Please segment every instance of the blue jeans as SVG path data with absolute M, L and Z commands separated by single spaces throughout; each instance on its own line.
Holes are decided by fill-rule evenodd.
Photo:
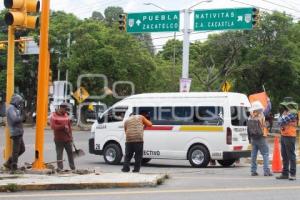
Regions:
M 258 139 L 251 139 L 252 148 L 251 155 L 251 171 L 252 173 L 257 172 L 257 155 L 259 150 L 260 152 L 263 157 L 263 167 L 264 173 L 266 173 L 270 172 L 269 165 L 269 149 L 268 145 L 266 141 L 266 138 L 262 137 Z
M 296 158 L 295 149 L 296 137 L 290 137 L 282 136 L 281 139 L 281 151 L 283 164 L 283 168 L 282 175 L 287 176 L 288 176 L 290 172 L 291 177 L 296 175 Z

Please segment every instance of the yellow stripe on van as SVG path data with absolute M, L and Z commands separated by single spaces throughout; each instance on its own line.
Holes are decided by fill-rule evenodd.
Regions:
M 223 127 L 221 126 L 181 126 L 179 130 L 182 131 L 201 131 L 205 132 L 203 131 L 212 132 L 219 132 L 223 131 Z

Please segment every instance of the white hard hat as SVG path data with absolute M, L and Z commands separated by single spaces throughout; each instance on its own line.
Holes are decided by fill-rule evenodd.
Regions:
M 252 101 L 251 108 L 248 110 L 251 112 L 256 111 L 260 111 L 258 110 L 263 111 L 264 109 L 264 108 L 261 102 L 259 101 L 254 101 L 253 103 Z

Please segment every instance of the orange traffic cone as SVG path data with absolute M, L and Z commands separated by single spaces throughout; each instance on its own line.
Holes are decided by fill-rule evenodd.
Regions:
M 273 173 L 281 173 L 282 171 L 282 164 L 280 151 L 279 146 L 279 139 L 276 135 L 274 142 L 273 156 L 272 165 L 272 169 Z

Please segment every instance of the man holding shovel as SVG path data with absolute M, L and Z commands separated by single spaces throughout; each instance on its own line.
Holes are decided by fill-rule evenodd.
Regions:
M 71 170 L 75 170 L 74 157 L 73 158 L 72 147 L 73 139 L 72 134 L 71 123 L 67 113 L 68 108 L 68 104 L 66 103 L 61 103 L 56 111 L 57 112 L 52 113 L 50 121 L 51 128 L 53 129 L 54 133 L 54 140 L 56 148 L 57 162 L 57 172 L 61 172 L 63 169 L 63 150 L 65 149 L 67 153 L 69 165 L 71 169 Z

